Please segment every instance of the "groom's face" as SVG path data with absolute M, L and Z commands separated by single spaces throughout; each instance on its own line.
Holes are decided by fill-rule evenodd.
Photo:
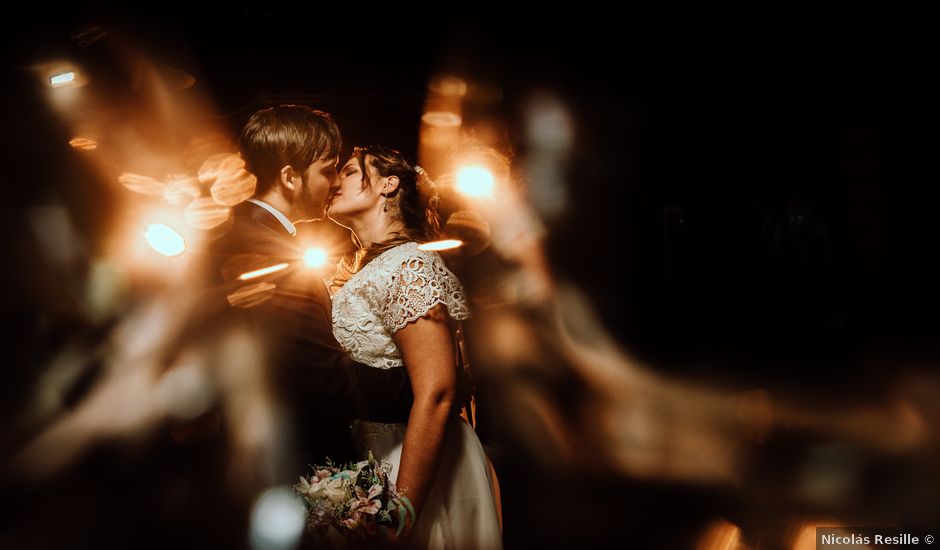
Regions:
M 327 200 L 330 190 L 338 181 L 338 174 L 337 169 L 338 157 L 315 160 L 303 173 L 303 183 L 295 200 L 296 208 L 301 217 L 307 219 L 324 217 Z

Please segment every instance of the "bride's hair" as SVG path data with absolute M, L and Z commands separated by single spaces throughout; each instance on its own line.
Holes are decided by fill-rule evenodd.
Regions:
M 352 156 L 358 159 L 363 177 L 363 188 L 371 186 L 369 165 L 381 177 L 396 176 L 400 179 L 398 189 L 387 195 L 388 214 L 401 220 L 405 228 L 403 234 L 392 236 L 396 241 L 399 237 L 407 240 L 422 241 L 436 238 L 440 232 L 441 224 L 438 210 L 440 199 L 434 183 L 423 169 L 409 162 L 399 151 L 384 146 L 375 145 L 355 148 Z
M 400 179 L 398 188 L 386 196 L 387 212 L 392 218 L 401 220 L 404 230 L 393 234 L 383 242 L 375 243 L 366 250 L 354 248 L 347 251 L 329 285 L 331 290 L 338 289 L 356 272 L 381 253 L 401 244 L 414 241 L 419 242 L 433 240 L 439 237 L 441 229 L 439 209 L 440 199 L 436 185 L 423 168 L 409 162 L 401 152 L 383 146 L 374 145 L 355 148 L 351 157 L 357 158 L 363 175 L 363 190 L 373 185 L 369 178 L 370 171 L 381 177 L 396 176 Z

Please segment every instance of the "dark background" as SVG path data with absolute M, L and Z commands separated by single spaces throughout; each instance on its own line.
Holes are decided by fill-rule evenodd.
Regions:
M 14 227 L 22 209 L 65 196 L 91 249 L 103 238 L 111 188 L 98 184 L 67 144 L 68 132 L 44 104 L 24 66 L 51 53 L 73 55 L 108 75 L 114 67 L 97 43 L 83 49 L 68 38 L 72 28 L 90 21 L 122 31 L 158 60 L 196 76 L 195 89 L 210 95 L 224 124 L 234 132 L 255 109 L 275 102 L 307 103 L 335 114 L 348 144 L 385 143 L 414 155 L 428 78 L 443 69 L 499 85 L 502 101 L 466 111 L 466 121 L 495 117 L 505 122 L 504 143 L 517 155 L 527 150 L 520 127 L 522 101 L 534 90 L 554 91 L 569 107 L 577 126 L 567 212 L 549 227 L 549 250 L 557 273 L 583 287 L 616 337 L 659 371 L 716 380 L 746 388 L 765 385 L 825 394 L 829 382 L 840 391 L 876 394 L 897 369 L 915 365 L 936 371 L 936 333 L 940 325 L 940 228 L 935 211 L 940 194 L 935 162 L 938 85 L 934 34 L 915 14 L 823 17 L 818 14 L 698 14 L 616 17 L 599 9 L 512 17 L 481 7 L 455 13 L 414 15 L 366 7 L 322 11 L 241 5 L 200 15 L 161 9 L 115 11 L 85 7 L 29 15 L 5 22 L 3 187 L 5 268 L 11 359 L 4 367 L 9 409 L 15 412 L 17 388 L 30 383 L 43 367 L 34 347 L 61 345 L 75 320 L 51 302 L 37 261 Z M 133 105 L 133 94 L 119 76 L 101 76 L 96 82 L 111 80 L 116 95 Z M 507 510 L 507 542 L 519 542 L 532 534 L 512 524 L 512 507 Z M 653 491 L 650 502 L 673 502 L 675 495 Z

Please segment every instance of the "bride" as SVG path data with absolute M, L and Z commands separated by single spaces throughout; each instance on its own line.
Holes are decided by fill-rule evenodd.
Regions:
M 381 146 L 357 148 L 340 173 L 340 182 L 329 208 L 330 218 L 351 230 L 358 250 L 343 261 L 328 283 L 333 300 L 332 311 L 333 332 L 339 342 L 355 360 L 379 369 L 407 368 L 415 398 L 407 424 L 383 424 L 354 420 L 352 427 L 354 439 L 360 453 L 369 451 L 393 464 L 392 478 L 416 508 L 417 518 L 407 535 L 416 548 L 501 548 L 500 520 L 490 465 L 474 429 L 456 413 L 461 372 L 455 360 L 455 323 L 468 317 L 469 313 L 462 285 L 435 252 L 420 250 L 419 243 L 434 239 L 438 226 L 435 196 L 427 200 L 418 187 L 427 182 L 426 174 L 396 151 Z

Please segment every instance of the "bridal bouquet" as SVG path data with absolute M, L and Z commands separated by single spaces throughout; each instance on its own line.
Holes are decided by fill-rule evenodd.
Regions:
M 335 465 L 328 461 L 327 466 L 315 466 L 313 475 L 300 477 L 299 483 L 294 486 L 295 492 L 301 496 L 307 513 L 306 529 L 314 538 L 323 539 L 337 546 L 345 546 L 350 539 L 364 540 L 369 536 L 390 528 L 396 522 L 392 513 L 397 511 L 397 534 L 401 534 L 409 513 L 414 521 L 415 511 L 407 497 L 400 495 L 389 477 L 392 467 L 389 462 L 376 460 L 370 451 L 368 460 L 344 465 Z

